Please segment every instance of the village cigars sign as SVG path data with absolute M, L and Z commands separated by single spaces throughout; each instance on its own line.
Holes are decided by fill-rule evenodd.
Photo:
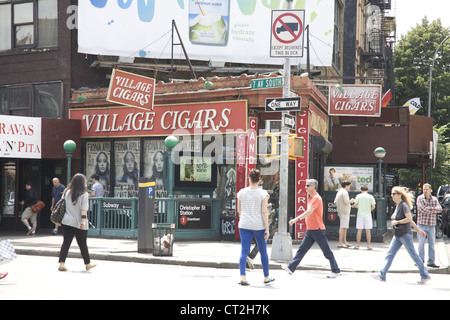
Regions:
M 338 116 L 355 116 L 376 117 L 380 117 L 381 109 L 382 89 L 380 85 L 343 85 L 343 93 L 336 86 L 330 86 L 329 95 L 329 115 Z
M 74 109 L 69 110 L 69 118 L 81 120 L 81 138 L 98 137 L 120 137 L 145 136 L 177 134 L 190 134 L 240 132 L 247 132 L 247 101 L 243 100 L 235 101 L 213 102 L 193 103 L 169 105 L 155 105 L 151 111 L 130 107 L 121 107 Z
M 114 69 L 111 76 L 110 84 L 106 100 L 110 102 L 152 110 L 153 109 L 154 95 L 155 79 L 150 78 L 119 70 Z
M 18 158 L 41 159 L 42 154 L 41 139 L 41 118 L 12 116 L 0 115 L 0 158 Z

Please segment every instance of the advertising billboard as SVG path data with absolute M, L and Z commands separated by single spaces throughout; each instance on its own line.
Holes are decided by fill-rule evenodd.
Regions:
M 271 58 L 272 10 L 285 10 L 285 1 L 249 0 L 170 0 L 163 1 L 149 0 L 122 1 L 107 0 L 78 1 L 78 44 L 80 53 L 133 57 L 165 59 L 171 58 L 172 20 L 176 23 L 177 28 L 190 59 L 197 60 L 210 60 L 241 63 L 283 64 L 283 59 Z M 331 66 L 334 36 L 334 1 L 311 1 L 297 0 L 292 2 L 294 10 L 305 10 L 305 18 L 303 28 L 308 24 L 311 37 L 311 61 L 312 65 Z M 185 59 L 181 46 L 173 46 L 174 57 Z M 301 58 L 294 58 L 293 63 L 299 63 Z M 300 30 L 292 31 L 299 35 Z M 285 36 L 287 31 L 279 34 Z M 172 39 L 177 43 L 179 39 Z

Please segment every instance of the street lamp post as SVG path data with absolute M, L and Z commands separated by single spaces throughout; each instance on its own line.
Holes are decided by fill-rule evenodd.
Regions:
M 66 150 L 67 160 L 67 185 L 70 183 L 71 179 L 71 163 L 72 153 L 75 151 L 76 147 L 76 143 L 72 140 L 66 140 L 63 145 L 65 152 Z
M 383 160 L 381 160 L 385 157 L 386 153 L 385 149 L 382 147 L 378 147 L 374 150 L 374 154 L 378 159 L 378 183 L 379 181 L 378 188 L 378 193 L 380 197 L 381 197 L 383 193 L 382 190 L 381 175 L 381 171 Z
M 378 147 L 374 150 L 374 154 L 378 161 L 378 192 L 375 196 L 376 204 L 376 233 L 384 238 L 384 234 L 386 231 L 386 216 L 387 200 L 384 196 L 381 179 L 382 179 L 381 175 L 381 171 L 383 160 L 386 154 L 386 150 L 382 147 Z
M 437 58 L 437 54 L 442 44 L 450 38 L 450 35 L 448 35 L 438 46 L 433 56 L 432 63 L 430 66 L 429 84 L 428 99 L 428 117 L 431 117 L 431 97 L 432 79 L 432 74 L 433 72 L 435 59 Z

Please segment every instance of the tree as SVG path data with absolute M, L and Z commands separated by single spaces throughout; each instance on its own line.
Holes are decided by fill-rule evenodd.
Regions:
M 428 106 L 429 71 L 433 56 L 438 46 L 450 33 L 449 29 L 442 27 L 441 20 L 438 19 L 430 23 L 425 15 L 420 25 L 418 24 L 402 37 L 395 48 L 394 57 L 394 67 L 396 91 L 396 101 L 402 105 L 411 98 L 419 97 L 421 101 L 423 108 L 416 113 L 419 115 L 426 115 Z M 450 74 L 446 72 L 450 64 L 450 39 L 442 44 L 435 60 L 432 83 L 431 115 L 435 120 L 435 124 L 442 126 L 450 122 L 450 85 Z

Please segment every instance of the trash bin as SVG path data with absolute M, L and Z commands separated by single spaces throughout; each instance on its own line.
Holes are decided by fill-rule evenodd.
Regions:
M 165 223 L 152 223 L 153 239 L 153 256 L 173 256 L 173 246 L 174 236 L 175 224 Z

